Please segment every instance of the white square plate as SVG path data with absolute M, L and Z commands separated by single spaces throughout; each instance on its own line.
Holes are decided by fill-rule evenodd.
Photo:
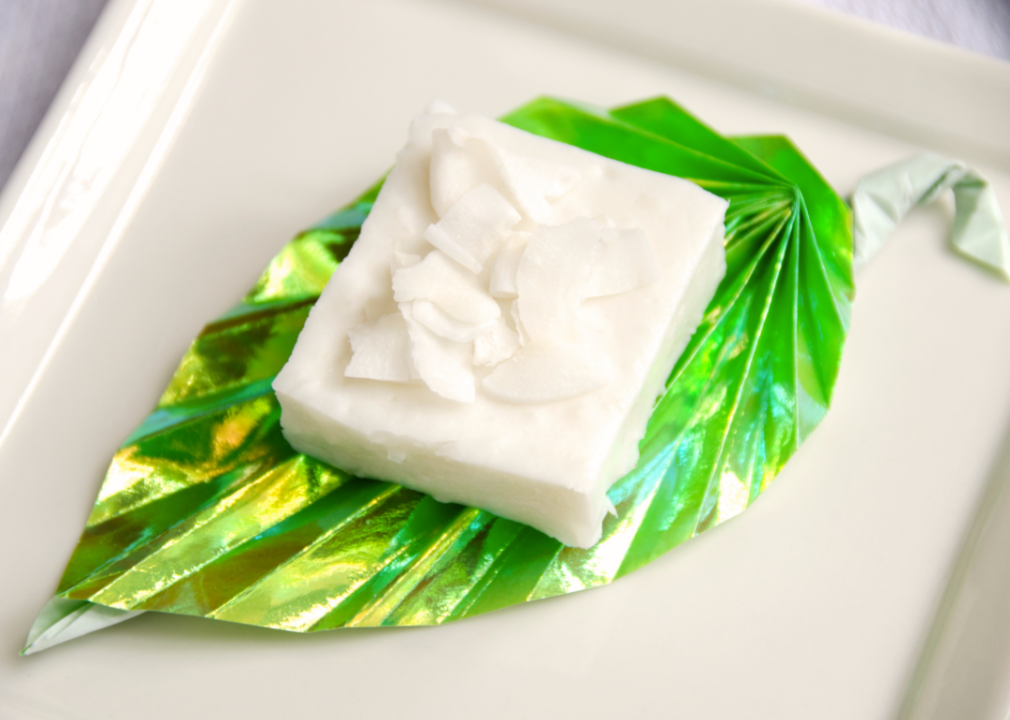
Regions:
M 363 190 L 392 164 L 410 117 L 434 97 L 494 117 L 542 93 L 611 105 L 666 93 L 725 134 L 787 133 L 841 193 L 868 171 L 928 147 L 976 159 L 1010 209 L 1010 143 L 1001 124 L 1010 113 L 1010 71 L 1002 64 L 780 1 L 696 0 L 660 10 L 639 0 L 620 4 L 504 1 L 494 7 L 419 0 L 374 0 L 370 3 L 248 0 L 114 0 L 0 202 L 0 422 L 5 423 L 0 448 L 0 718 L 115 718 L 368 716 L 601 717 L 770 718 L 777 720 L 889 718 L 897 713 L 1000 452 L 1010 414 L 1010 287 L 948 253 L 944 238 L 949 220 L 939 205 L 914 214 L 859 281 L 852 327 L 831 413 L 767 493 L 749 511 L 611 586 L 426 630 L 335 631 L 304 636 L 153 613 L 28 658 L 16 657 L 32 620 L 51 593 L 78 537 L 111 454 L 157 400 L 177 361 L 202 325 L 237 301 L 287 238 Z

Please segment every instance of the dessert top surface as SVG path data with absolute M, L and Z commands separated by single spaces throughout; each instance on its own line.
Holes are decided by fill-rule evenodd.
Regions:
M 675 313 L 681 308 L 687 286 L 712 241 L 721 241 L 725 201 L 684 180 L 627 165 L 481 117 L 431 111 L 414 119 L 409 136 L 349 256 L 337 269 L 307 321 L 291 359 L 274 384 L 280 394 L 295 397 L 322 414 L 382 444 L 432 448 L 437 455 L 587 491 L 586 480 L 595 481 L 654 364 Z M 577 175 L 548 206 L 518 199 L 519 218 L 512 229 L 516 234 L 584 223 L 644 234 L 659 273 L 633 290 L 583 300 L 579 307 L 580 337 L 558 339 L 576 341 L 579 357 L 605 368 L 606 379 L 589 392 L 547 402 L 508 402 L 485 379 L 510 361 L 491 367 L 473 364 L 475 393 L 462 401 L 441 396 L 421 382 L 389 382 L 346 376 L 362 327 L 385 327 L 403 306 L 403 265 L 456 265 L 433 246 L 431 226 L 445 227 L 449 203 L 436 212 L 440 188 L 431 186 L 433 145 L 446 135 L 479 139 L 513 157 L 550 163 Z M 478 249 L 479 262 L 464 254 L 486 289 L 497 258 Z M 508 299 L 498 298 L 488 317 L 499 314 L 518 330 Z M 538 324 L 523 307 L 525 324 L 551 335 L 551 317 Z

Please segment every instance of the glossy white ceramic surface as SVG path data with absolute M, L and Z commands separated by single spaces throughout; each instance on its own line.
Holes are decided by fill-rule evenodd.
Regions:
M 0 439 L 10 430 L 78 309 L 80 303 L 120 239 L 186 115 L 230 5 L 207 0 L 144 0 L 134 3 L 113 4 L 76 66 L 0 202 L 0 336 L 12 351 L 5 362 L 5 377 L 0 386 Z
M 646 55 L 480 6 L 419 0 L 354 3 L 208 0 L 194 5 L 172 2 L 162 31 L 175 33 L 162 52 L 178 58 L 151 83 L 151 106 L 107 106 L 93 121 L 136 128 L 110 141 L 119 157 L 45 279 L 16 312 L 0 309 L 3 410 L 13 420 L 0 445 L 0 577 L 17 579 L 0 597 L 0 718 L 306 717 L 310 714 L 435 717 L 468 712 L 490 717 L 649 717 L 802 719 L 892 718 L 898 711 L 1005 438 L 1010 406 L 1010 289 L 944 249 L 945 215 L 939 206 L 915 213 L 859 281 L 851 334 L 832 412 L 766 495 L 749 511 L 612 586 L 434 629 L 336 632 L 304 637 L 185 618 L 147 615 L 28 658 L 15 656 L 36 613 L 51 593 L 82 526 L 110 455 L 156 400 L 188 342 L 205 321 L 235 302 L 286 239 L 368 185 L 391 164 L 409 118 L 434 97 L 493 116 L 545 92 L 609 105 L 666 92 L 726 133 L 782 132 L 791 136 L 838 190 L 848 192 L 860 175 L 923 147 L 978 154 L 1005 207 L 1010 207 L 1010 173 L 990 114 L 1010 112 L 1010 93 L 982 96 L 980 89 L 1010 87 L 1007 70 L 939 46 L 895 41 L 888 33 L 833 22 L 774 0 L 719 0 L 751 25 L 777 42 L 740 49 L 748 69 L 726 83 L 680 69 L 643 44 Z M 161 0 L 116 0 L 0 204 L 8 228 L 23 198 L 61 197 L 58 182 L 32 184 L 50 156 L 76 148 L 60 131 L 80 117 L 72 99 L 85 96 L 141 6 L 152 14 Z M 846 73 L 832 53 L 855 37 L 864 56 L 893 57 L 900 67 L 945 68 L 931 83 L 899 89 L 859 64 Z M 830 103 L 795 105 L 742 88 L 766 71 L 770 88 L 819 66 Z M 925 130 L 894 121 L 894 108 L 952 105 L 977 102 L 970 124 L 951 108 Z M 27 247 L 31 233 L 4 229 L 13 248 Z M 714 3 L 681 3 L 701 23 Z M 688 42 L 680 48 L 687 67 L 699 67 Z M 854 95 L 852 74 L 863 78 L 867 95 Z M 874 114 L 895 135 L 869 130 Z M 128 50 L 140 52 L 144 43 L 135 31 Z M 925 708 L 918 717 L 950 717 Z M 819 45 L 803 33 L 817 27 Z

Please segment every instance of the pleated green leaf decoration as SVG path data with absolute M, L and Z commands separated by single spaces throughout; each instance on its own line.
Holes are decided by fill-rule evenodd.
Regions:
M 535 530 L 477 509 L 441 503 L 410 489 L 355 477 L 295 452 L 280 434 L 280 409 L 269 384 L 290 353 L 310 308 L 357 236 L 380 186 L 288 243 L 239 306 L 206 327 L 186 354 L 157 408 L 116 453 L 86 527 L 56 592 L 66 612 L 47 615 L 40 632 L 94 607 L 173 612 L 303 632 L 353 626 L 437 624 L 528 601 L 603 585 L 651 561 L 678 544 L 744 510 L 767 486 L 828 410 L 846 333 L 852 296 L 850 215 L 845 205 L 789 141 L 783 137 L 723 138 L 666 98 L 606 111 L 541 98 L 503 119 L 511 125 L 628 163 L 688 179 L 730 201 L 727 217 L 727 274 L 655 408 L 636 468 L 609 491 L 618 515 L 606 518 L 602 542 L 588 550 L 569 548 Z

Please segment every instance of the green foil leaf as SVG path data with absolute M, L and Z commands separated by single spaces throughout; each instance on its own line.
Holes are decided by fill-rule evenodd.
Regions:
M 303 632 L 353 626 L 432 625 L 507 606 L 603 585 L 651 561 L 680 543 L 746 509 L 768 485 L 828 409 L 846 334 L 853 291 L 849 210 L 791 143 L 783 137 L 724 138 L 663 97 L 608 112 L 544 98 L 504 118 L 508 124 L 628 163 L 686 178 L 729 200 L 726 241 L 728 272 L 695 335 L 671 374 L 641 445 L 640 464 L 609 491 L 618 515 L 606 518 L 603 539 L 592 549 L 569 548 L 535 530 L 475 508 L 442 503 L 394 484 L 361 479 L 293 451 L 280 433 L 280 409 L 269 384 L 290 353 L 312 304 L 352 245 L 381 185 L 288 243 L 239 306 L 206 327 L 189 349 L 156 408 L 115 455 L 91 515 L 56 592 L 62 609 L 49 614 L 63 623 L 96 605 L 124 611 L 158 610 Z

